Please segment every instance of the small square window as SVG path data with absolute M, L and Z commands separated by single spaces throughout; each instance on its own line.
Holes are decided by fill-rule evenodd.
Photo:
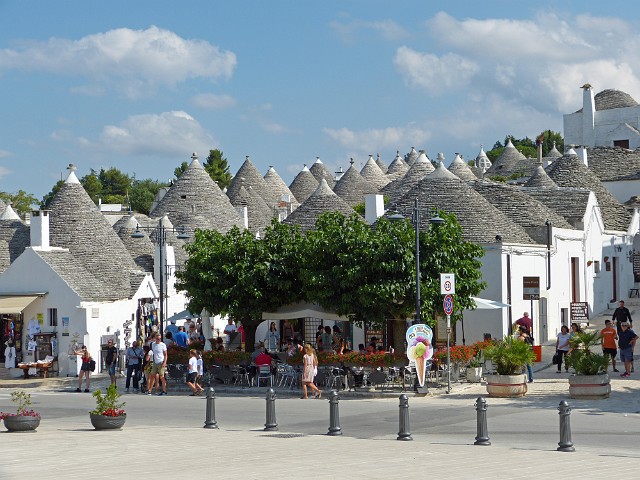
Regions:
M 49 308 L 48 311 L 49 326 L 53 327 L 57 327 L 58 325 L 58 318 L 57 309 L 55 308 Z

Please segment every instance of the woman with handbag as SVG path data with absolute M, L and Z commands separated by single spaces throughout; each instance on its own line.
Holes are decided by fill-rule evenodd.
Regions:
M 86 346 L 82 346 L 80 350 L 74 352 L 76 356 L 80 356 L 82 364 L 80 370 L 79 375 L 78 386 L 75 392 L 81 392 L 83 377 L 86 377 L 86 387 L 83 392 L 90 392 L 90 383 L 91 363 L 92 359 L 88 351 Z
M 569 344 L 569 340 L 571 337 L 569 330 L 567 326 L 563 325 L 561 328 L 561 332 L 557 335 L 556 347 L 557 365 L 557 373 L 561 373 L 561 368 L 564 358 L 565 362 L 565 371 L 568 371 L 568 367 L 566 364 L 566 356 L 570 349 Z
M 318 362 L 317 357 L 313 348 L 310 344 L 305 344 L 305 354 L 302 359 L 304 363 L 302 377 L 303 399 L 308 399 L 307 386 L 314 392 L 314 397 L 319 399 L 321 396 L 321 392 L 315 384 L 314 379 L 317 374 L 317 370 Z

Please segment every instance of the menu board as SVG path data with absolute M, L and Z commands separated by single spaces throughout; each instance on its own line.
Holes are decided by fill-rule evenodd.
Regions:
M 589 323 L 588 304 L 587 302 L 571 302 L 570 305 L 571 322 L 580 324 L 581 323 Z

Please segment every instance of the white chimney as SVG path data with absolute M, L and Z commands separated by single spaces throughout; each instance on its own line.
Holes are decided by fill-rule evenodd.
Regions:
M 50 249 L 49 238 L 49 210 L 39 210 L 37 211 L 33 210 L 31 215 L 30 232 L 30 238 L 31 246 L 43 249 Z
M 584 164 L 584 165 L 588 167 L 587 150 L 586 146 L 577 146 L 579 147 L 575 147 L 578 149 L 577 154 Z
M 377 194 L 365 194 L 365 220 L 368 224 L 372 224 L 376 222 L 378 218 L 384 214 L 384 200 L 383 195 Z

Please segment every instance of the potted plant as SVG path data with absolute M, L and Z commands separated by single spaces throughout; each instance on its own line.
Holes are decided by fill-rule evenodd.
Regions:
M 484 354 L 485 358 L 493 362 L 496 368 L 496 374 L 487 375 L 487 389 L 489 396 L 496 397 L 515 397 L 524 396 L 527 391 L 527 385 L 526 378 L 522 371 L 525 366 L 535 360 L 535 355 L 528 343 L 520 341 L 516 338 L 512 336 L 506 336 L 503 340 L 494 344 L 487 346 L 484 350 Z
M 17 414 L 0 412 L 0 417 L 3 421 L 5 426 L 9 432 L 24 431 L 35 431 L 38 426 L 39 426 L 41 418 L 40 414 L 29 408 L 32 404 L 30 394 L 23 391 L 15 391 L 11 393 L 11 399 L 14 404 L 17 405 Z
M 483 362 L 479 356 L 481 354 L 476 354 L 468 363 L 466 367 L 466 381 L 476 383 L 481 381 L 482 375 L 482 366 Z
M 597 331 L 580 332 L 571 337 L 569 344 L 571 349 L 566 358 L 567 365 L 573 369 L 576 374 L 569 376 L 570 394 L 571 398 L 608 398 L 611 390 L 609 377 L 607 371 L 610 356 L 592 351 L 594 347 L 599 348 L 601 344 L 600 333 Z
M 124 409 L 125 402 L 120 401 L 121 394 L 119 394 L 115 385 L 112 384 L 108 387 L 105 396 L 99 389 L 93 392 L 93 396 L 96 401 L 96 408 L 90 412 L 90 419 L 92 424 L 96 430 L 113 429 L 120 429 L 124 424 L 126 420 L 126 413 Z

